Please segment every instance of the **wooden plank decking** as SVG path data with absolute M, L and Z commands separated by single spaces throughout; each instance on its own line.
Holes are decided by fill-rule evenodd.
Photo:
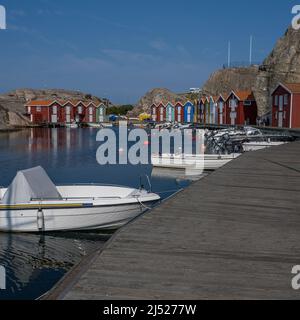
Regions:
M 289 299 L 300 299 L 300 292 L 292 290 L 291 283 L 292 276 L 291 271 L 293 265 L 300 265 L 300 142 L 244 155 L 218 171 L 195 183 L 151 212 L 138 219 L 121 230 L 109 241 L 104 250 L 99 252 L 76 269 L 49 295 L 47 299 Z

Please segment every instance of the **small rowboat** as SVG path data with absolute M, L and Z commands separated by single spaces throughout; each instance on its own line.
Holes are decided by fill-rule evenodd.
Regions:
M 0 189 L 0 231 L 9 232 L 38 232 L 95 230 L 102 229 L 116 229 L 122 226 L 146 211 L 158 202 L 161 198 L 156 194 L 147 192 L 146 190 L 141 190 L 118 186 L 92 185 L 77 185 L 55 186 L 42 167 L 37 167 L 23 171 L 19 171 L 11 185 L 7 188 Z

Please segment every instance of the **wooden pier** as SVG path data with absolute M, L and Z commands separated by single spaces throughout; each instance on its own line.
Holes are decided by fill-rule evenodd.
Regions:
M 300 142 L 246 154 L 191 186 L 167 201 L 157 208 L 139 218 L 116 233 L 103 249 L 81 263 L 47 295 L 46 299 L 284 299 L 300 299 L 300 291 L 293 290 L 291 283 L 293 276 L 291 272 L 293 266 L 300 265 Z

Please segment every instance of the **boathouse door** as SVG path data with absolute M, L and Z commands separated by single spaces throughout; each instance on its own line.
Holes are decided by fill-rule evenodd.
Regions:
M 224 113 L 223 106 L 223 102 L 219 102 L 219 124 L 222 125 L 223 125 L 223 111 Z
M 104 122 L 104 110 L 101 106 L 99 109 L 99 121 L 100 123 Z
M 93 109 L 91 106 L 89 109 L 89 122 L 92 123 L 93 121 Z
M 66 123 L 71 123 L 71 108 L 72 107 L 68 106 L 66 108 Z
M 230 102 L 231 108 L 230 119 L 231 117 L 231 125 L 235 125 L 236 124 L 237 114 L 237 110 L 236 112 L 237 106 L 237 101 L 234 99 L 233 98 Z
M 52 109 L 52 111 L 51 122 L 55 124 L 56 122 L 57 124 L 57 106 L 53 106 Z
M 283 96 L 279 96 L 279 105 L 278 120 L 278 127 L 282 128 L 283 126 L 283 108 L 284 98 Z
M 177 110 L 178 114 L 178 120 L 177 118 L 178 123 L 181 123 L 182 122 L 181 117 L 182 108 L 181 110 L 182 107 L 180 105 Z
M 187 123 L 191 123 L 192 121 L 191 117 L 192 109 L 191 107 L 188 107 L 187 112 Z
M 168 108 L 168 121 L 171 122 L 173 121 L 173 115 L 172 117 L 173 113 L 173 109 L 170 105 Z
M 160 109 L 160 122 L 163 122 L 164 120 L 164 109 L 162 106 Z

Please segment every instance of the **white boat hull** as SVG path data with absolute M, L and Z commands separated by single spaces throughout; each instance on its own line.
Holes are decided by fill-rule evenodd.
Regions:
M 154 167 L 159 168 L 183 169 L 191 169 L 196 168 L 201 169 L 204 171 L 213 171 L 227 164 L 231 161 L 238 157 L 241 154 L 235 154 L 233 155 L 224 155 L 220 156 L 216 155 L 205 155 L 205 156 L 187 155 L 183 157 L 180 157 L 168 155 L 156 156 L 152 155 L 152 163 Z
M 68 208 L 58 209 L 43 209 L 44 222 L 42 228 L 40 228 L 38 215 L 39 215 L 38 209 L 30 210 L 26 210 L 0 211 L 0 231 L 7 232 L 36 232 L 67 231 L 72 231 L 106 229 L 116 229 L 127 223 L 145 211 L 147 210 L 139 204 L 135 204 L 105 207 L 83 208 L 77 209 Z
M 272 147 L 277 146 L 278 146 L 288 143 L 286 142 L 250 142 L 248 143 L 243 143 L 243 150 L 246 152 L 262 150 L 263 149 Z
M 75 231 L 105 229 L 117 229 L 146 211 L 161 199 L 158 195 L 144 191 L 121 187 L 97 186 L 90 186 L 67 186 L 57 187 L 63 197 L 61 201 L 54 200 L 42 201 L 33 201 L 26 203 L 14 205 L 0 204 L 0 231 L 5 232 L 41 232 L 64 231 Z M 2 189 L 0 193 L 4 194 L 6 190 Z

